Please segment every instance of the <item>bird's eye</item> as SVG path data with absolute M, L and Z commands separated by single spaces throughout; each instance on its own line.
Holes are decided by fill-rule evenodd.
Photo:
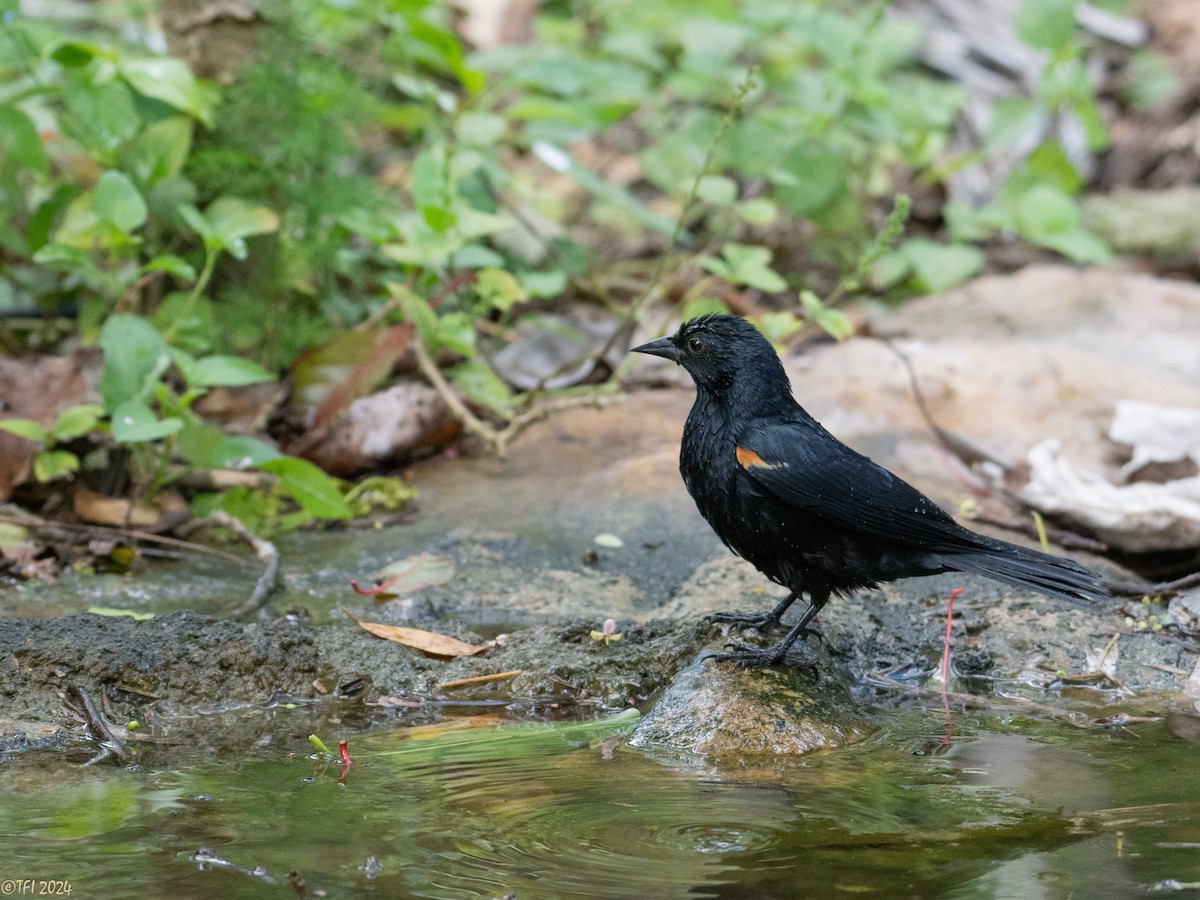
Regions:
M 698 337 L 692 337 L 687 341 L 689 350 L 693 352 L 699 352 L 703 347 L 703 343 Z

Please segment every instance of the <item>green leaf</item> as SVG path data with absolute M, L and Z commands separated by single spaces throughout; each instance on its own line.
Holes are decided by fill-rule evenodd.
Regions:
M 113 54 L 106 52 L 98 45 L 81 40 L 64 40 L 55 45 L 49 56 L 53 61 L 66 68 L 80 68 L 88 64 L 95 58 L 108 59 L 113 59 Z
M 101 330 L 100 344 L 104 352 L 105 364 L 101 381 L 101 392 L 106 409 L 111 412 L 125 402 L 146 399 L 170 363 L 167 345 L 157 330 L 142 318 L 128 313 L 118 313 L 109 317 Z
M 1167 100 L 1175 91 L 1179 84 L 1179 76 L 1166 58 L 1158 52 L 1151 50 L 1139 50 L 1133 53 L 1124 69 L 1127 83 L 1122 92 L 1123 98 L 1131 105 L 1139 109 L 1149 109 Z
M 1005 97 L 997 100 L 992 109 L 992 114 L 986 137 L 986 149 L 989 154 L 994 154 L 1014 146 L 1031 134 L 1038 133 L 1043 126 L 1047 115 L 1044 108 L 1029 98 L 1021 97 Z
M 468 398 L 506 418 L 511 416 L 512 391 L 506 383 L 500 379 L 486 363 L 478 360 L 468 360 L 457 365 L 448 371 L 449 377 L 460 386 Z
M 194 126 L 194 121 L 184 116 L 171 116 L 147 126 L 130 147 L 128 169 L 144 187 L 150 187 L 165 179 L 178 175 L 186 162 L 191 149 Z
M 34 459 L 34 477 L 40 484 L 71 476 L 80 470 L 80 460 L 75 454 L 64 450 L 46 450 L 37 454 Z
M 766 338 L 774 344 L 778 344 L 799 331 L 803 328 L 803 322 L 793 313 L 789 311 L 765 313 L 761 318 L 760 328 Z M 810 291 L 805 290 L 801 294 L 802 305 L 807 309 L 810 304 L 819 309 L 822 305 L 819 299 Z
M 24 112 L 12 106 L 0 104 L 0 172 L 10 160 L 19 165 L 44 175 L 48 173 L 48 161 L 36 126 L 31 118 Z
M 0 522 L 0 551 L 11 548 L 31 545 L 31 535 L 29 529 L 12 523 Z
M 787 282 L 769 266 L 772 254 L 769 249 L 761 246 L 730 243 L 725 245 L 723 252 L 724 261 L 708 257 L 701 257 L 700 262 L 703 267 L 733 284 L 749 286 L 770 293 L 778 293 L 787 289 Z
M 189 464 L 202 468 L 221 468 L 216 461 L 217 450 L 226 437 L 218 428 L 205 422 L 189 411 L 185 413 L 184 426 L 176 437 L 174 450 Z
M 98 404 L 78 404 L 62 411 L 58 416 L 53 426 L 52 431 L 56 441 L 66 441 L 75 439 L 91 432 L 101 420 L 104 414 L 104 408 Z
M 854 334 L 855 329 L 853 324 L 847 316 L 840 310 L 827 306 L 810 290 L 805 290 L 800 292 L 800 301 L 806 317 L 814 324 L 821 328 L 838 341 L 844 340 Z
M 1042 237 L 1037 242 L 1080 263 L 1092 263 L 1102 265 L 1111 265 L 1114 261 L 1113 252 L 1102 239 L 1082 227 L 1076 228 Z
M 108 607 L 91 606 L 86 611 L 87 613 L 104 617 L 126 617 L 136 621 L 148 621 L 155 617 L 155 613 L 142 612 L 131 610 Z
M 35 478 L 40 484 L 71 476 L 80 470 L 80 460 L 75 454 L 64 450 L 45 450 L 36 455 L 34 461 L 34 472 Z
M 544 142 L 535 142 L 531 148 L 533 153 L 545 164 L 552 169 L 572 177 L 585 189 L 602 199 L 625 211 L 636 221 L 644 226 L 668 235 L 674 235 L 676 230 L 674 221 L 654 212 L 624 188 L 607 182 L 587 167 L 577 162 L 557 146 Z
M 200 236 L 207 244 L 217 238 L 213 226 L 205 216 L 193 205 L 189 203 L 179 204 L 176 211 L 185 224 Z
M 183 427 L 184 423 L 182 419 L 175 417 L 160 420 L 146 403 L 136 400 L 130 400 L 118 406 L 111 414 L 111 432 L 114 440 L 120 443 L 141 443 L 159 440 L 177 432 Z
M 201 358 L 197 361 L 187 382 L 189 387 L 239 386 L 276 380 L 273 375 L 255 362 L 235 356 L 215 355 Z
M 735 206 L 735 210 L 740 217 L 749 224 L 753 225 L 764 226 L 772 224 L 778 218 L 779 210 L 775 203 L 769 199 L 760 197 L 739 203 Z
M 44 427 L 34 420 L 26 419 L 0 419 L 0 431 L 4 431 L 34 442 L 45 443 L 49 441 L 50 435 Z
M 771 173 L 771 180 L 776 184 L 776 198 L 784 209 L 796 216 L 807 217 L 830 206 L 846 188 L 846 164 L 844 156 L 820 144 L 805 142 L 800 144 L 785 157 L 780 168 Z
M 523 272 L 519 274 L 518 278 L 523 289 L 529 297 L 551 299 L 560 296 L 566 289 L 568 282 L 567 274 L 560 270 L 552 270 L 544 272 Z
M 280 451 L 258 439 L 247 436 L 230 436 L 223 439 L 215 451 L 213 465 L 218 468 L 245 469 L 271 461 L 284 458 Z
M 697 185 L 696 194 L 701 200 L 716 206 L 730 206 L 736 201 L 738 190 L 737 183 L 732 179 L 725 176 L 713 175 L 703 175 Z
M 386 286 L 392 296 L 400 302 L 406 320 L 414 324 L 418 332 L 418 336 L 427 347 L 432 347 L 435 341 L 438 324 L 436 315 L 425 299 L 404 285 L 394 282 L 388 282 Z
M 503 137 L 507 127 L 507 120 L 502 116 L 490 113 L 472 112 L 465 112 L 459 118 L 456 124 L 456 131 L 459 141 L 469 146 L 490 147 L 495 144 Z
M 195 268 L 187 261 L 177 256 L 170 254 L 164 254 L 155 257 L 141 267 L 141 271 L 145 273 L 162 271 L 169 274 L 182 281 L 194 281 L 197 276 Z
M 48 197 L 39 204 L 30 219 L 26 234 L 30 250 L 35 252 L 40 250 L 50 242 L 51 233 L 65 209 L 82 193 L 82 189 L 77 183 L 62 184 Z M 0 122 L 0 133 L 3 133 L 3 124 Z M 0 145 L 4 142 L 0 138 Z M 0 156 L 4 151 L 0 150 Z
M 445 350 L 463 356 L 472 357 L 475 353 L 476 337 L 473 321 L 470 316 L 462 311 L 438 315 L 434 350 Z
M 502 312 L 508 312 L 515 303 L 529 299 L 522 284 L 511 272 L 497 268 L 484 268 L 478 272 L 474 286 L 478 295 L 488 308 Z
M 976 247 L 969 245 L 946 245 L 922 238 L 915 238 L 905 243 L 901 251 L 910 264 L 913 272 L 923 287 L 933 292 L 940 292 L 961 283 L 982 270 L 984 260 L 982 252 Z
M 468 244 L 453 254 L 450 264 L 455 269 L 473 269 L 494 268 L 503 266 L 505 261 L 502 255 L 480 244 Z
M 420 207 L 421 215 L 426 224 L 436 232 L 444 232 L 454 227 L 458 221 L 457 215 L 451 210 L 440 206 L 429 205 Z
M 63 86 L 63 96 L 70 114 L 59 119 L 64 130 L 88 149 L 97 153 L 107 160 L 136 133 L 142 122 L 134 106 L 133 93 L 126 84 L 118 80 L 96 81 L 75 77 Z
M 205 211 L 205 218 L 211 227 L 213 234 L 236 259 L 244 259 L 247 253 L 243 238 L 277 231 L 279 227 L 279 217 L 272 209 L 233 197 L 221 197 L 211 203 Z
M 258 468 L 278 476 L 285 489 L 289 492 L 305 512 L 318 518 L 331 519 L 343 519 L 351 517 L 352 513 L 335 481 L 318 467 L 308 461 L 286 456 L 258 464 Z
M 184 291 L 174 291 L 165 296 L 155 313 L 151 323 L 164 334 L 170 334 L 171 348 L 178 349 L 197 355 L 205 353 L 210 349 L 212 341 L 218 334 L 214 304 L 205 296 L 196 297 Z
M 1050 184 L 1071 195 L 1075 194 L 1083 187 L 1084 179 L 1070 160 L 1060 142 L 1051 139 L 1041 144 L 1030 154 L 1025 163 L 1025 167 L 1032 179 Z
M 97 214 L 123 232 L 130 233 L 141 227 L 147 219 L 148 211 L 145 201 L 127 174 L 116 171 L 108 171 L 101 176 L 95 188 L 94 201 L 94 208 Z
M 871 283 L 876 289 L 883 290 L 893 287 L 910 274 L 912 268 L 911 264 L 903 252 L 897 251 L 883 255 L 877 260 L 871 271 L 870 276 Z
M 1024 0 L 1016 18 L 1017 34 L 1024 43 L 1033 48 L 1057 51 L 1063 48 L 1073 37 L 1076 29 L 1075 12 L 1075 0 Z
M 199 82 L 184 62 L 173 57 L 159 57 L 136 59 L 120 59 L 118 66 L 121 75 L 131 87 L 145 96 L 159 100 L 198 119 L 208 126 L 212 126 L 212 112 L 219 95 L 214 87 Z
M 1049 235 L 1067 232 L 1079 227 L 1080 216 L 1077 204 L 1071 196 L 1059 188 L 1046 184 L 1038 184 L 1023 192 L 1018 199 L 1016 207 L 1016 223 L 1021 234 L 1037 241 Z
M 417 209 L 432 208 L 442 208 L 448 205 L 450 192 L 446 187 L 445 174 L 445 146 L 435 143 L 417 155 L 410 170 L 410 186 L 413 204 Z
M 679 312 L 679 317 L 683 322 L 703 315 L 714 314 L 726 314 L 730 312 L 728 306 L 720 299 L 712 297 L 700 296 L 687 301 Z
M 731 282 L 733 281 L 731 266 L 723 259 L 709 255 L 703 255 L 698 258 L 699 265 L 706 270 L 719 277 Z
M 170 345 L 167 351 L 171 361 L 179 371 L 185 383 L 191 387 L 196 377 L 197 360 L 191 353 L 177 346 Z

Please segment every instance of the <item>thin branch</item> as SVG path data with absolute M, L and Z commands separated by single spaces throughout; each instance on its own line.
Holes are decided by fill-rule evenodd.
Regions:
M 475 416 L 461 399 L 443 375 L 421 340 L 418 339 L 412 342 L 420 372 L 431 384 L 466 430 L 480 437 L 492 451 L 503 457 L 498 431 L 487 423 Z
M 260 612 L 277 588 L 280 563 L 280 555 L 274 544 L 253 534 L 240 520 L 224 511 L 218 510 L 210 515 L 187 524 L 185 531 L 189 532 L 212 525 L 229 529 L 251 546 L 260 560 L 264 563 L 263 571 L 258 579 L 250 596 L 230 614 L 231 618 L 240 620 Z
M 73 684 L 70 689 L 77 699 L 78 706 L 71 704 L 67 707 L 82 719 L 101 747 L 99 753 L 83 765 L 88 766 L 96 764 L 110 757 L 121 763 L 128 762 L 132 756 L 125 746 L 125 740 L 118 735 L 105 715 L 101 712 L 85 689 L 77 684 Z

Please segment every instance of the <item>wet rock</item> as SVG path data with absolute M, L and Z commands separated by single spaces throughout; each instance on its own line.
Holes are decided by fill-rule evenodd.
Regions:
M 685 668 L 634 731 L 629 743 L 639 747 L 663 747 L 709 757 L 799 754 L 841 747 L 868 736 L 873 725 L 864 708 L 854 703 L 845 683 L 836 679 L 817 677 L 809 670 L 775 668 L 746 671 L 729 664 L 696 660 Z
M 924 682 L 938 670 L 943 652 L 948 597 L 956 587 L 966 589 L 956 602 L 951 648 L 956 671 L 964 676 L 984 676 L 994 684 L 1008 680 L 1051 684 L 1059 672 L 1075 675 L 1089 674 L 1088 652 L 1098 653 L 1119 632 L 1119 652 L 1113 676 L 1132 692 L 1176 691 L 1182 683 L 1180 672 L 1190 672 L 1198 657 L 1196 645 L 1147 628 L 1130 632 L 1123 603 L 1114 599 L 1109 605 L 1085 608 L 968 575 L 952 573 L 937 576 L 902 580 L 833 600 L 823 609 L 816 622 L 822 638 L 812 638 L 820 672 L 850 686 L 891 681 L 898 672 L 910 683 Z M 663 613 L 677 619 L 699 618 L 720 611 L 765 612 L 785 594 L 745 562 L 728 556 L 714 558 L 685 585 Z M 730 636 L 765 645 L 781 636 L 729 630 Z M 790 611 L 785 623 L 797 614 Z

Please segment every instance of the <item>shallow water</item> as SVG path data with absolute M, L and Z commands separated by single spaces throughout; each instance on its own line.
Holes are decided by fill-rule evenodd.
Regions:
M 177 771 L 132 771 L 104 764 L 87 768 L 42 767 L 28 755 L 0 769 L 0 893 L 18 894 L 9 880 L 68 880 L 75 897 L 289 897 L 288 871 L 298 870 L 311 895 L 456 898 L 657 897 L 753 897 L 844 896 L 1013 898 L 1133 896 L 1169 881 L 1200 882 L 1200 748 L 1174 736 L 1164 722 L 1140 723 L 1129 730 L 1099 731 L 1009 716 L 955 713 L 953 737 L 945 743 L 942 712 L 909 708 L 891 711 L 873 739 L 850 749 L 810 757 L 727 761 L 719 769 L 675 751 L 635 749 L 615 741 L 613 725 L 561 726 L 400 729 L 351 738 L 352 767 L 343 777 L 338 762 L 294 755 L 198 765 Z

